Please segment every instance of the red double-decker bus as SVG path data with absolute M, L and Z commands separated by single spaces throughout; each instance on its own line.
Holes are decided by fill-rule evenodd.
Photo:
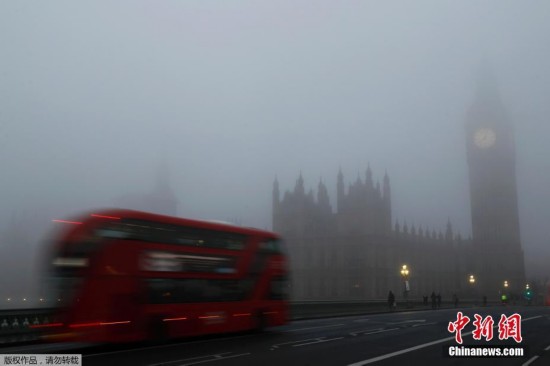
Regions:
M 60 305 L 56 332 L 65 340 L 92 342 L 123 342 L 241 331 L 286 324 L 288 317 L 288 265 L 280 238 L 274 233 L 226 224 L 170 217 L 129 210 L 106 210 L 88 214 L 72 220 L 54 220 L 65 227 L 54 242 L 51 260 Z

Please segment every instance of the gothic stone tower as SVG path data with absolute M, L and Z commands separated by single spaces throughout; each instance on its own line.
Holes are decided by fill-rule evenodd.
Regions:
M 520 292 L 525 283 L 523 252 L 520 239 L 520 234 L 515 165 L 515 150 L 513 129 L 498 92 L 494 78 L 486 71 L 479 76 L 475 99 L 467 115 L 466 128 L 467 159 L 469 168 L 471 211 L 473 242 L 477 259 L 476 274 L 481 292 L 494 300 L 502 292 L 509 294 Z M 508 281 L 509 287 L 504 289 L 504 281 Z

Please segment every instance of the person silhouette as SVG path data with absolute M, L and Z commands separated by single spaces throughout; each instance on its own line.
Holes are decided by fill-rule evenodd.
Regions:
M 388 294 L 388 306 L 390 311 L 392 311 L 394 307 L 395 303 L 395 296 L 391 290 L 390 290 Z

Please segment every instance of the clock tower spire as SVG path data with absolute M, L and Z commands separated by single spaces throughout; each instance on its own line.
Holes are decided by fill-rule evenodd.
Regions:
M 477 269 L 480 286 L 485 295 L 494 298 L 504 291 L 508 293 L 519 293 L 525 284 L 525 276 L 523 254 L 520 238 L 520 232 L 515 165 L 515 148 L 513 128 L 499 94 L 495 77 L 486 69 L 479 74 L 476 94 L 466 119 L 466 143 L 469 174 L 473 241 L 478 260 Z M 509 287 L 505 290 L 503 283 L 508 280 Z

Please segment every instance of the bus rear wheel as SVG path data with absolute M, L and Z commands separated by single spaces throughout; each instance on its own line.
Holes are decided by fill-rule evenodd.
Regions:
M 262 332 L 267 328 L 268 324 L 268 320 L 266 315 L 265 314 L 265 310 L 261 310 L 256 313 L 256 326 L 254 330 L 257 332 Z

